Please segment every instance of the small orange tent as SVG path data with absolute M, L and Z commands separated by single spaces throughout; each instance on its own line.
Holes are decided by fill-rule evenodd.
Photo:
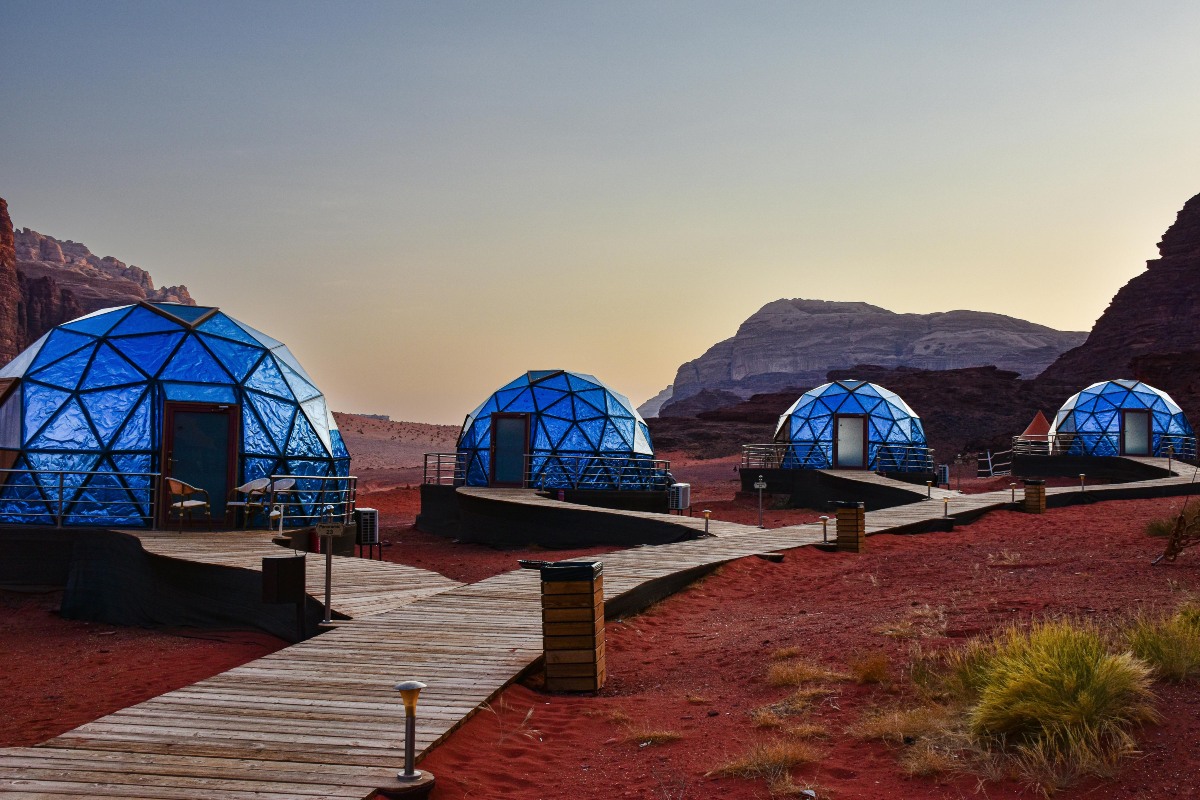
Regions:
M 1026 429 L 1018 438 L 1020 441 L 1037 442 L 1045 442 L 1049 440 L 1050 422 L 1043 413 L 1039 410 L 1036 415 Z

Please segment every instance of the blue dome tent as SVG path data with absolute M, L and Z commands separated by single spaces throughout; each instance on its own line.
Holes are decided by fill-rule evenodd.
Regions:
M 457 480 L 469 486 L 525 486 L 550 489 L 571 488 L 606 490 L 660 490 L 665 488 L 665 470 L 656 467 L 648 427 L 626 397 L 614 392 L 593 376 L 560 370 L 530 371 L 496 391 L 465 419 L 457 446 Z
M 1168 447 L 1176 457 L 1195 457 L 1195 441 L 1192 429 L 1181 409 L 1167 393 L 1139 381 L 1120 379 L 1095 383 L 1069 398 L 1056 415 L 1049 434 L 1055 452 L 1070 455 L 1099 456 L 1140 455 L 1168 456 Z
M 866 469 L 891 472 L 927 472 L 932 468 L 923 427 L 919 417 L 898 395 L 878 385 L 858 380 L 839 380 L 819 386 L 805 393 L 780 417 L 774 438 L 777 446 L 782 446 L 781 467 L 795 469 Z
M 147 526 L 161 520 L 152 488 L 157 475 L 171 476 L 207 490 L 219 518 L 229 490 L 241 483 L 279 473 L 297 477 L 290 515 L 313 517 L 329 483 L 316 478 L 349 475 L 349 455 L 322 393 L 285 345 L 213 308 L 146 302 L 99 311 L 56 327 L 0 370 L 0 448 L 11 468 L 0 494 L 0 521 L 22 523 Z

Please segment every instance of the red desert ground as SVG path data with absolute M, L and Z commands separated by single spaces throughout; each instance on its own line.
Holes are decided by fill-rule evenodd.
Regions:
M 1037 794 L 1026 782 L 981 770 L 978 764 L 928 763 L 919 758 L 927 732 L 921 724 L 879 725 L 926 702 L 916 670 L 976 637 L 1035 620 L 1070 618 L 1115 631 L 1134 614 L 1170 615 L 1200 591 L 1200 551 L 1187 551 L 1172 565 L 1150 566 L 1164 540 L 1145 535 L 1146 522 L 1175 514 L 1183 501 L 1178 498 L 1105 502 L 1052 510 L 1041 516 L 1002 510 L 948 533 L 872 536 L 865 554 L 831 553 L 808 547 L 788 551 L 780 564 L 750 557 L 731 563 L 642 613 L 607 624 L 609 682 L 596 696 L 543 693 L 534 674 L 509 687 L 421 761 L 438 779 L 433 798 L 678 798 L 799 796 L 839 798 L 1017 798 Z M 3 593 L 0 638 L 4 643 L 5 680 L 0 684 L 0 745 L 31 745 L 115 710 L 282 648 L 283 641 L 250 631 L 142 630 L 62 619 L 55 612 L 60 594 Z M 470 582 L 514 568 L 519 557 L 546 557 L 547 550 L 495 550 L 416 532 L 418 453 L 445 447 L 453 429 L 340 416 L 351 451 L 364 453 L 361 474 L 370 490 L 360 501 L 382 511 L 386 558 Z M 1086 778 L 1055 796 L 1169 798 L 1200 797 L 1200 689 L 1194 681 L 1158 681 L 1152 686 L 1159 720 L 1135 728 L 1136 749 L 1111 776 Z M 753 500 L 738 496 L 730 459 L 679 459 L 675 468 L 719 518 L 750 522 L 757 512 Z M 746 777 L 730 773 L 729 765 L 774 752 L 786 752 L 795 765 Z M 815 519 L 817 511 L 767 511 L 767 526 Z M 551 553 L 554 558 L 605 552 L 595 548 Z

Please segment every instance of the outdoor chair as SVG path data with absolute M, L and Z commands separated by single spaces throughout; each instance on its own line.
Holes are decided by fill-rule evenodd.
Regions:
M 167 478 L 165 482 L 169 496 L 168 518 L 173 514 L 178 514 L 180 522 L 180 531 L 183 530 L 185 515 L 189 521 L 197 511 L 201 511 L 208 520 L 211 529 L 211 505 L 208 491 L 174 478 Z M 196 499 L 201 495 L 204 499 Z
M 263 496 L 264 492 L 271 483 L 269 478 L 264 477 L 252 480 L 231 490 L 225 505 L 226 527 L 232 527 L 236 522 L 236 516 L 239 509 L 242 513 L 242 529 L 248 528 L 251 516 L 257 510 L 262 510 L 264 506 Z

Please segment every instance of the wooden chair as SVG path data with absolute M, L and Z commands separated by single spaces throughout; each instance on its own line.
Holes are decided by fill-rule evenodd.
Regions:
M 252 480 L 231 490 L 225 505 L 225 525 L 230 528 L 236 521 L 237 510 L 242 510 L 243 520 L 243 529 L 248 528 L 251 516 L 257 510 L 261 510 L 264 506 L 263 498 L 264 492 L 270 484 L 270 478 L 263 477 Z
M 204 515 L 208 519 L 210 530 L 212 525 L 210 497 L 207 491 L 203 489 L 174 478 L 166 478 L 166 485 L 169 496 L 168 521 L 171 514 L 178 513 L 180 521 L 180 532 L 183 528 L 185 514 L 189 520 L 196 511 L 202 510 Z M 203 499 L 195 499 L 202 494 Z

